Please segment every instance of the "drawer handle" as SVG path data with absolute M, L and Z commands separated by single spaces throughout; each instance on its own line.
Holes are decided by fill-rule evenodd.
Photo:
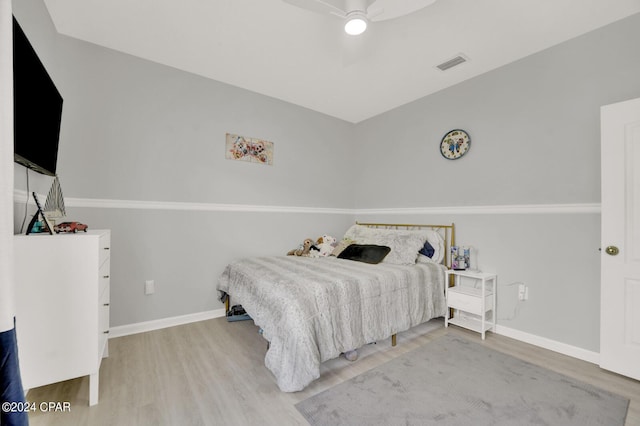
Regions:
M 108 250 L 111 248 L 107 247 L 104 247 L 104 250 Z
M 105 304 L 102 305 L 106 307 L 109 306 L 111 305 L 109 303 L 105 303 Z
M 104 330 L 103 334 L 109 334 L 109 330 L 105 331 Z
M 105 276 L 102 277 L 106 279 L 109 278 L 109 275 L 105 275 Z

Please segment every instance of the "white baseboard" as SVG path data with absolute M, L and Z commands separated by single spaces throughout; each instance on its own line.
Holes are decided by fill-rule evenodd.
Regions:
M 114 338 L 145 332 L 201 321 L 217 318 L 225 316 L 225 312 L 224 307 L 220 309 L 185 315 L 131 324 L 121 326 L 111 327 L 109 333 L 109 338 Z
M 563 343 L 542 337 L 503 326 L 497 325 L 496 328 L 496 333 L 511 338 L 569 356 L 595 364 L 599 365 L 600 359 L 599 353 L 587 350 Z
M 600 360 L 599 353 L 587 350 L 532 334 L 506 327 L 498 325 L 496 327 L 496 334 L 502 335 L 517 340 L 540 347 L 598 365 Z M 110 338 L 125 336 L 145 332 L 212 319 L 225 316 L 225 309 L 220 309 L 144 322 L 114 327 L 110 328 Z

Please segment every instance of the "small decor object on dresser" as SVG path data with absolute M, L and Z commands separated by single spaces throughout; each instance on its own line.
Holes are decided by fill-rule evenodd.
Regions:
M 454 160 L 460 158 L 469 151 L 471 140 L 469 134 L 465 131 L 460 129 L 456 129 L 448 132 L 442 139 L 440 145 L 440 150 L 443 157 L 450 160 Z
M 45 214 L 39 201 L 36 193 L 32 192 L 37 208 L 37 210 L 29 224 L 27 228 L 26 235 L 33 233 L 48 233 L 53 235 L 53 227 Z
M 80 231 L 87 232 L 88 226 L 79 222 L 63 222 L 54 226 L 54 231 L 57 233 L 75 233 Z

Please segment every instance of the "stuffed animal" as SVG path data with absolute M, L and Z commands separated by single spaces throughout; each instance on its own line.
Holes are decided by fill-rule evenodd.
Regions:
M 333 237 L 328 235 L 324 235 L 318 238 L 315 246 L 315 250 L 312 249 L 310 252 L 310 257 L 324 257 L 329 256 L 332 252 L 334 248 L 334 244 L 336 243 L 336 239 Z
M 303 256 L 308 257 L 309 255 L 310 250 L 313 244 L 314 244 L 312 239 L 308 238 L 307 239 L 306 238 L 298 249 L 291 250 L 286 254 L 288 255 L 299 256 Z
M 333 237 L 328 235 L 324 235 L 318 240 L 321 240 L 318 245 L 321 256 L 329 256 L 332 252 L 335 246 L 337 240 Z
M 315 258 L 320 257 L 320 250 L 318 246 L 318 243 L 313 243 L 310 248 L 309 255 L 309 257 Z

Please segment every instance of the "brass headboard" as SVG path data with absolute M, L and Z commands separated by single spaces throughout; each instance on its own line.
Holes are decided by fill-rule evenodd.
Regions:
M 356 224 L 372 228 L 391 229 L 404 229 L 408 230 L 425 229 L 430 229 L 439 233 L 444 239 L 445 245 L 444 264 L 447 268 L 451 268 L 451 246 L 455 246 L 455 228 L 454 223 L 446 225 L 398 224 L 376 223 L 366 223 L 356 222 Z

